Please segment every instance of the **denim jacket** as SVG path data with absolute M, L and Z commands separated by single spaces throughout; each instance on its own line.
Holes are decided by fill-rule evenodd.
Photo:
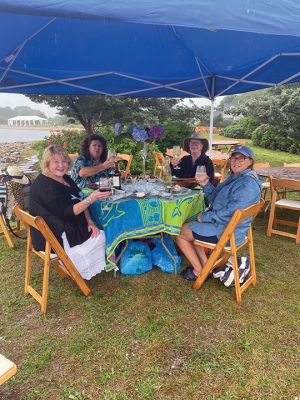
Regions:
M 207 236 L 215 236 L 220 237 L 225 229 L 227 224 L 236 210 L 240 208 L 246 208 L 259 201 L 261 194 L 261 184 L 255 172 L 250 169 L 247 169 L 237 174 L 229 176 L 224 182 L 215 187 L 210 182 L 203 187 L 205 198 L 211 205 L 209 209 L 202 214 L 202 222 L 193 221 L 189 226 L 191 230 L 200 235 Z M 236 242 L 238 245 L 242 243 L 246 235 L 251 222 L 251 218 L 247 218 L 238 225 L 235 231 Z

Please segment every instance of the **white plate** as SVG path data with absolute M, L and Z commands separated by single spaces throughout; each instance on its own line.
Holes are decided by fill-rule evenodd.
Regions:
M 138 198 L 143 198 L 147 195 L 146 194 L 145 192 L 139 192 L 135 193 L 135 196 Z
M 191 193 L 191 189 L 187 188 L 183 188 L 183 189 L 176 191 L 174 190 L 172 193 L 173 196 L 181 196 Z

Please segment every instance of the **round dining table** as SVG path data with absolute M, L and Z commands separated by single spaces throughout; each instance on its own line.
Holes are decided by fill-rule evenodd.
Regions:
M 266 177 L 271 177 L 271 176 L 278 179 L 289 179 L 293 180 L 300 181 L 300 168 L 298 167 L 271 167 L 267 168 L 259 168 L 255 169 L 255 171 L 259 176 Z
M 198 190 L 188 190 L 187 194 L 172 196 L 168 198 L 150 195 L 144 198 L 138 198 L 133 195 L 119 200 L 107 201 L 96 201 L 88 208 L 94 221 L 99 228 L 104 230 L 106 238 L 106 252 L 107 264 L 106 271 L 115 269 L 117 262 L 117 258 L 115 252 L 120 243 L 129 239 L 142 238 L 163 233 L 173 235 L 179 235 L 182 226 L 185 222 L 196 219 L 197 215 L 205 210 L 204 196 L 202 192 Z M 88 194 L 91 189 L 84 189 L 84 193 Z

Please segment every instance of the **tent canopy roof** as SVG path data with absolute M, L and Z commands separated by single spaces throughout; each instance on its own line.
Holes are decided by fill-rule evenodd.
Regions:
M 0 91 L 30 94 L 87 94 L 126 95 L 156 97 L 208 97 L 245 92 L 288 82 L 299 82 L 300 74 L 300 3 L 295 0 L 185 0 L 133 0 L 129 1 L 111 0 L 60 1 L 32 0 L 2 0 L 0 4 L 0 32 L 2 39 L 0 46 Z

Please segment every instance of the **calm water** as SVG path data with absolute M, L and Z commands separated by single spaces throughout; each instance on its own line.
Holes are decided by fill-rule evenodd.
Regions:
M 21 129 L 7 128 L 0 127 L 0 143 L 23 142 L 29 142 L 42 139 L 46 136 L 49 136 L 50 134 L 49 130 L 45 129 L 41 129 L 39 130 L 38 128 L 34 129 L 27 128 Z

